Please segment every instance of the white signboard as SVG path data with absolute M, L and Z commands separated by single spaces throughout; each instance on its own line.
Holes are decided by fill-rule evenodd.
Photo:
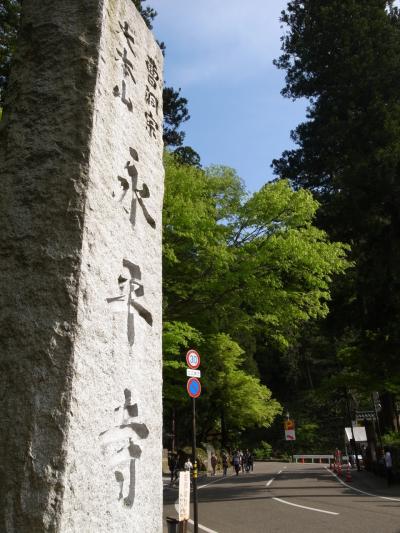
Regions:
M 190 516 L 190 471 L 181 471 L 179 474 L 179 521 L 189 520 Z
M 286 441 L 292 441 L 296 440 L 295 431 L 294 429 L 287 429 L 289 430 L 285 430 L 285 437 Z
M 201 376 L 201 372 L 200 370 L 186 369 L 186 373 L 188 377 L 193 377 L 200 378 Z

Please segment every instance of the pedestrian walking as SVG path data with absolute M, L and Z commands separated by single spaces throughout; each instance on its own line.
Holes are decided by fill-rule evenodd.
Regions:
M 223 474 L 225 476 L 227 475 L 228 463 L 228 457 L 226 453 L 227 452 L 223 452 L 222 454 L 222 458 Z
M 249 470 L 253 471 L 254 467 L 254 461 L 252 453 L 248 450 L 248 456 L 247 461 L 248 459 Z
M 240 457 L 239 452 L 235 452 L 234 456 L 233 457 L 233 465 L 237 476 L 239 475 L 240 467 L 241 467 L 240 462 Z
M 212 453 L 211 457 L 212 475 L 214 476 L 216 475 L 217 457 L 216 458 L 215 453 Z
M 170 478 L 171 485 L 177 480 L 179 468 L 178 462 L 178 457 L 176 454 L 172 454 L 169 456 L 169 460 Z
M 193 469 L 193 466 L 191 461 L 189 457 L 187 457 L 187 459 L 184 465 L 184 470 L 186 471 L 190 471 L 190 473 Z
M 248 456 L 247 451 L 246 449 L 243 453 L 242 460 L 242 471 L 244 471 L 248 472 Z
M 387 479 L 387 483 L 389 487 L 390 486 L 392 482 L 392 466 L 393 468 L 392 456 L 389 448 L 385 447 L 384 449 L 385 453 L 384 457 L 385 469 Z

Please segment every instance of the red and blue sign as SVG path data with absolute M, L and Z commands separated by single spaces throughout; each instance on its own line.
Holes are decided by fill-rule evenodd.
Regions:
M 192 377 L 187 382 L 187 391 L 190 397 L 195 398 L 199 397 L 201 393 L 201 384 L 198 378 Z
M 197 369 L 200 365 L 200 356 L 197 351 L 196 351 L 192 349 L 187 352 L 186 357 L 186 361 L 189 368 L 193 369 Z

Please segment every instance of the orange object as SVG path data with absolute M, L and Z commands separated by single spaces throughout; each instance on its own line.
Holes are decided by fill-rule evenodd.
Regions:
M 302 455 L 301 462 L 302 463 L 304 464 L 304 458 Z
M 295 425 L 294 420 L 288 419 L 286 420 L 284 420 L 284 428 L 286 431 L 289 430 L 293 430 L 295 429 Z

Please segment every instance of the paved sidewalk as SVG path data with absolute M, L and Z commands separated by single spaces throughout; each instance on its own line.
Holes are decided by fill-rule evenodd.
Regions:
M 387 497 L 400 498 L 400 483 L 394 483 L 389 487 L 388 487 L 386 478 L 376 475 L 373 473 L 362 469 L 359 473 L 356 468 L 351 469 L 351 473 L 352 481 L 350 482 L 346 481 L 346 468 L 342 469 L 343 474 L 340 479 L 348 485 L 358 489 L 378 495 Z

